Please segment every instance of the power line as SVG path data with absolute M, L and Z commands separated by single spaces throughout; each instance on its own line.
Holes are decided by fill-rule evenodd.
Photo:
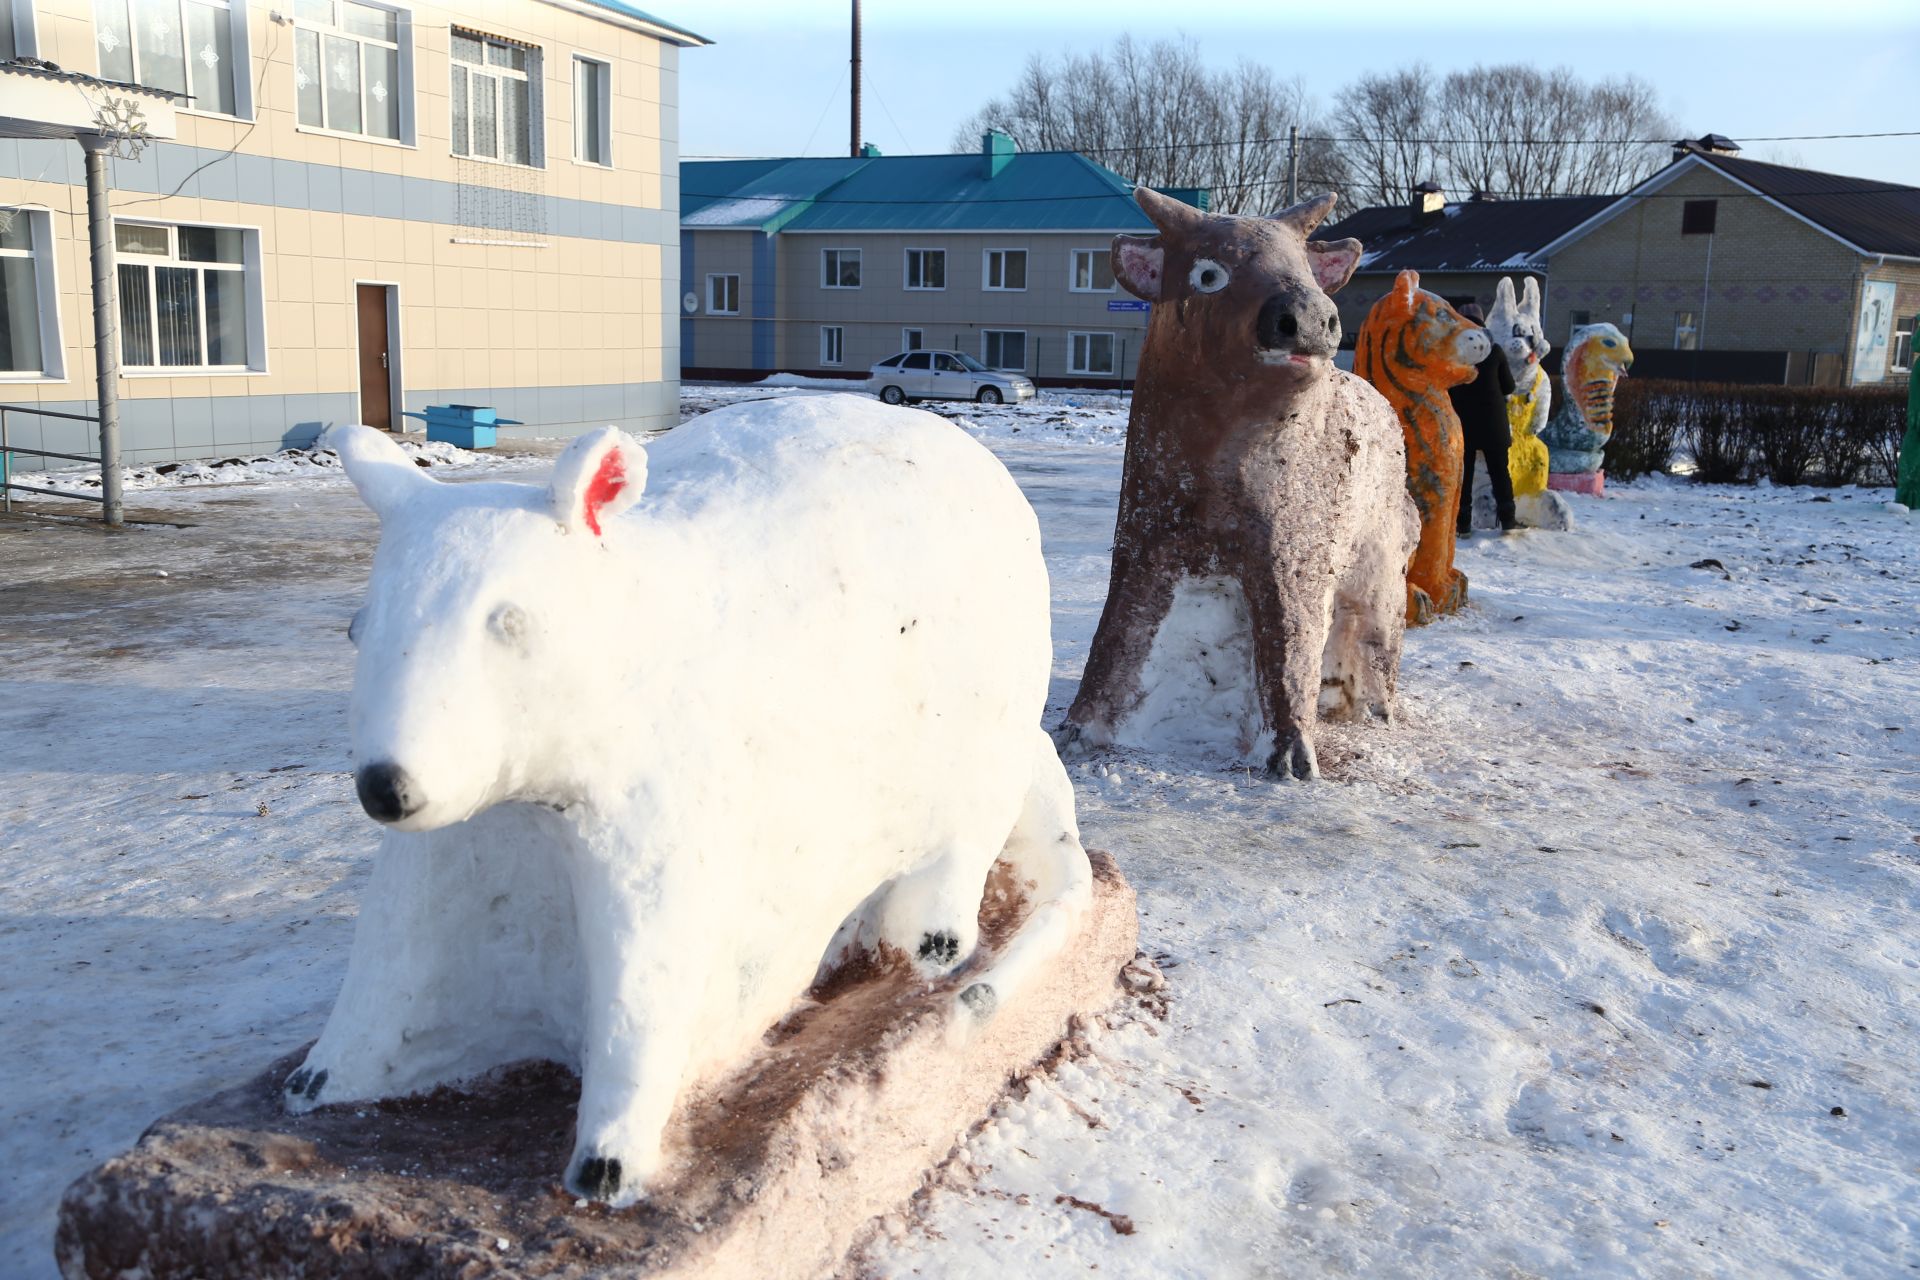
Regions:
M 1031 196 L 1015 197 L 982 196 L 957 199 L 890 200 L 817 197 L 799 194 L 721 192 L 717 193 L 682 191 L 682 199 L 732 200 L 803 203 L 813 206 L 925 208 L 930 207 L 1090 202 L 1118 197 L 1130 199 L 1130 191 L 1117 189 L 1080 195 Z M 1858 196 L 1905 193 L 1920 195 L 1920 188 L 1893 184 L 1887 185 L 1790 192 L 1772 196 L 1757 192 L 1728 192 L 1705 198 L 1695 193 L 1650 193 L 1632 197 L 1638 199 L 1728 199 L 1747 198 L 1784 200 L 1820 196 Z M 1538 195 L 1514 195 L 1509 192 L 1482 191 L 1478 194 L 1510 199 L 1566 199 L 1575 198 L 1618 199 L 1632 196 L 1632 192 L 1590 192 Z M 1208 191 L 1245 190 L 1286 184 L 1284 175 L 1279 177 L 1201 187 Z
M 1678 139 L 1649 137 L 1617 139 L 1569 138 L 1379 138 L 1302 134 L 1299 140 L 1350 145 L 1369 143 L 1389 143 L 1398 145 L 1563 146 L 1576 145 L 1613 146 L 1673 146 Z M 1284 145 L 1288 137 L 1267 137 L 1121 146 L 1094 146 L 1080 151 L 1088 156 L 1134 154 L 1181 150 Z M 1772 142 L 1800 142 L 1920 137 L 1920 130 L 1904 131 L 1837 133 L 1814 135 L 1776 135 L 1744 137 L 1742 141 L 1751 143 Z M 766 155 L 736 154 L 683 155 L 686 160 L 742 160 L 792 158 Z

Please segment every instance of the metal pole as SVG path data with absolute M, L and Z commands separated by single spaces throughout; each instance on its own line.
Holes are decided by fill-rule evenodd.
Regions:
M 120 464 L 118 393 L 120 353 L 114 238 L 108 202 L 107 141 L 97 136 L 83 139 L 93 280 L 94 329 L 99 415 L 99 439 L 104 518 L 109 527 L 125 523 Z
M 4 501 L 4 509 L 7 514 L 11 514 L 11 455 L 9 450 L 8 425 L 7 414 L 5 408 L 0 408 L 0 501 Z
M 1298 164 L 1298 125 L 1289 125 L 1287 196 L 1286 205 L 1290 208 L 1298 202 L 1297 186 Z
M 851 121 L 850 156 L 857 158 L 862 154 L 861 117 L 862 93 L 861 8 L 860 0 L 852 0 L 851 87 Z

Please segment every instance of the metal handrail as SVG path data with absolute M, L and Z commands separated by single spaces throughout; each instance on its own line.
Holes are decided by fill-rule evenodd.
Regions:
M 9 437 L 8 414 L 14 412 L 29 413 L 39 416 L 95 423 L 101 421 L 97 416 L 53 411 L 22 405 L 0 405 L 0 509 L 12 513 L 12 492 L 17 491 L 59 498 L 96 502 L 104 506 L 109 502 L 104 490 L 104 467 L 102 479 L 103 490 L 101 494 L 73 493 L 17 483 L 13 480 L 12 454 L 20 454 L 102 464 L 100 457 L 12 446 Z

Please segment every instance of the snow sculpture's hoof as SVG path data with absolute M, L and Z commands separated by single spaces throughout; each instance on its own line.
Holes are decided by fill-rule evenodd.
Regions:
M 284 1085 L 284 1090 L 288 1097 L 290 1105 L 312 1104 L 328 1080 L 328 1073 L 324 1068 L 316 1071 L 303 1066 L 288 1077 Z
M 622 1162 L 616 1157 L 590 1156 L 582 1159 L 567 1180 L 568 1187 L 588 1199 L 606 1202 L 614 1200 L 622 1186 Z
M 942 970 L 951 967 L 959 957 L 960 941 L 956 933 L 945 930 L 924 933 L 917 951 L 917 959 L 929 967 Z
M 64 1199 L 54 1248 L 63 1277 L 233 1280 L 300 1275 L 342 1280 L 554 1279 L 836 1275 L 879 1216 L 898 1211 L 1015 1076 L 1052 1054 L 1074 1019 L 1098 1013 L 1124 993 L 1119 974 L 1138 954 L 1133 894 L 1108 856 L 1092 852 L 1093 899 L 1057 954 L 1012 990 L 984 982 L 1027 910 L 1007 864 L 996 866 L 980 915 L 981 947 L 952 975 L 929 985 L 905 956 L 856 962 L 834 974 L 767 1036 L 768 1047 L 723 1078 L 695 1082 L 668 1124 L 659 1174 L 644 1176 L 603 1149 L 582 1151 L 564 1186 L 554 1175 L 571 1153 L 579 1086 L 573 1072 L 551 1063 L 516 1063 L 460 1091 L 288 1113 L 288 1099 L 319 1087 L 298 1051 L 251 1080 L 153 1124 L 136 1148 L 74 1183 Z M 646 1197 L 626 1209 L 605 1204 L 633 1198 L 639 1181 Z
M 1281 780 L 1314 780 L 1320 777 L 1316 754 L 1312 745 L 1304 736 L 1295 734 L 1282 746 L 1276 749 L 1268 761 L 1267 770 L 1270 775 Z

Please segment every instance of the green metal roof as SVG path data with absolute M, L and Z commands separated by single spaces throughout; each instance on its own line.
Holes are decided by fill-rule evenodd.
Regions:
M 704 161 L 681 163 L 682 226 L 690 229 L 752 229 L 770 234 L 780 231 L 915 231 L 1152 230 L 1151 224 L 1132 199 L 1132 184 L 1114 172 L 1074 152 L 1035 152 L 1005 156 L 998 173 L 988 177 L 988 158 L 980 154 Z

